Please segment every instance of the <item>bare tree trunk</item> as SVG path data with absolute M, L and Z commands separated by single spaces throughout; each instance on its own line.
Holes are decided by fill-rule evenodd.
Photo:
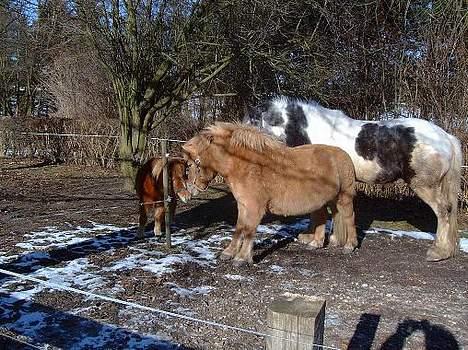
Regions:
M 126 184 L 127 188 L 133 190 L 135 177 L 146 147 L 146 141 L 148 133 L 148 127 L 149 115 L 138 106 L 134 94 L 136 86 L 136 82 L 126 84 L 118 80 L 114 80 L 114 87 L 117 98 L 118 111 L 120 120 L 120 140 L 119 151 L 120 169 L 122 174 L 127 179 Z

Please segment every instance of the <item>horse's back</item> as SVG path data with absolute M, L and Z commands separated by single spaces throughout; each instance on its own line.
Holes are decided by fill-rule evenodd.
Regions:
M 291 148 L 292 151 L 299 164 L 297 166 L 300 168 L 304 168 L 312 170 L 310 176 L 322 179 L 327 179 L 331 181 L 334 177 L 338 185 L 342 188 L 346 188 L 347 191 L 354 188 L 355 178 L 355 172 L 353 162 L 351 158 L 347 152 L 340 148 L 335 146 L 320 144 L 308 144 Z
M 295 156 L 305 162 L 310 161 L 323 163 L 329 161 L 333 161 L 342 162 L 342 166 L 350 168 L 353 168 L 353 164 L 351 159 L 347 152 L 341 148 L 336 146 L 324 144 L 308 144 L 290 148 Z
M 150 159 L 138 170 L 136 178 L 136 192 L 140 199 L 146 198 L 154 201 L 162 199 L 163 195 L 162 173 L 163 167 L 163 159 L 159 157 L 155 157 Z M 185 161 L 181 158 L 169 158 L 168 174 L 170 179 L 174 179 L 176 178 L 181 181 L 184 181 L 185 169 Z M 172 191 L 172 186 L 170 186 L 170 187 Z
M 259 187 L 252 183 L 252 192 L 249 191 L 250 195 L 259 189 L 266 192 L 268 199 L 268 211 L 278 215 L 302 215 L 319 209 L 331 201 L 335 201 L 342 192 L 354 196 L 354 184 L 355 178 L 352 160 L 346 152 L 337 147 L 319 144 L 314 146 L 309 144 L 290 148 L 284 155 L 284 161 L 275 163 L 274 166 L 265 166 L 260 173 L 263 177 L 261 181 L 264 185 Z
M 414 130 L 414 134 L 418 144 L 424 144 L 430 146 L 435 150 L 442 153 L 450 153 L 452 141 L 455 137 L 437 125 L 427 120 L 415 118 L 399 118 L 386 121 L 380 121 L 379 123 L 383 125 L 392 125 L 396 126 L 400 125 Z

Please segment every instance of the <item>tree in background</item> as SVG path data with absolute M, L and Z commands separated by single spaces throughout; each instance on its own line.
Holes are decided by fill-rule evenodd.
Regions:
M 28 27 L 26 18 L 18 7 L 13 3 L 7 0 L 0 1 L 0 112 L 2 116 L 17 114 L 17 106 L 21 91 L 21 82 L 23 73 L 25 70 L 22 59 L 25 47 L 22 43 L 26 40 Z
M 58 53 L 63 49 L 63 45 L 67 39 L 65 34 L 64 25 L 68 19 L 68 13 L 64 2 L 60 0 L 46 0 L 34 5 L 28 2 L 3 0 L 0 4 L 0 54 L 1 96 L 0 100 L 2 116 L 30 117 L 46 114 L 49 103 L 47 93 L 43 88 L 41 82 L 44 69 Z
M 403 106 L 419 116 L 427 118 L 439 123 L 446 128 L 452 128 L 443 121 L 457 116 L 466 115 L 466 83 L 467 71 L 468 53 L 465 40 L 467 33 L 467 5 L 463 0 L 415 1 L 402 0 L 398 1 L 377 1 L 373 2 L 359 1 L 348 3 L 333 1 L 327 4 L 327 26 L 320 30 L 319 36 L 327 43 L 329 53 L 326 57 L 332 70 L 331 78 L 323 87 L 324 95 L 328 96 L 328 103 L 346 110 L 352 115 L 360 119 L 377 118 L 384 111 L 400 110 Z M 450 107 L 450 100 L 464 103 L 465 109 L 458 104 L 456 110 Z
M 77 3 L 77 14 L 84 24 L 88 35 L 112 83 L 121 126 L 120 131 L 120 159 L 122 173 L 130 178 L 134 177 L 136 168 L 146 146 L 148 132 L 176 110 L 192 94 L 218 74 L 228 65 L 232 58 L 230 50 L 219 43 L 221 37 L 210 25 L 213 3 L 209 1 L 131 0 L 81 1 Z
M 23 101 L 19 114 L 30 113 L 35 116 L 43 85 L 53 96 L 61 116 L 88 115 L 92 120 L 117 113 L 120 121 L 122 171 L 130 177 L 145 148 L 147 136 L 151 129 L 188 128 L 187 134 L 216 118 L 234 119 L 243 116 L 246 108 L 276 93 L 314 99 L 330 107 L 342 109 L 355 118 L 366 119 L 380 118 L 385 111 L 412 113 L 430 119 L 462 137 L 467 131 L 468 92 L 467 7 L 463 0 L 334 1 L 330 0 L 182 0 L 44 0 L 33 16 L 19 5 L 23 0 L 0 0 L 0 29 L 10 22 L 12 7 L 18 14 L 7 32 L 0 31 L 8 40 L 0 42 L 0 90 L 4 114 L 15 114 L 15 101 Z M 197 101 L 185 102 L 192 97 Z
M 235 47 L 242 47 L 242 53 L 219 78 L 218 88 L 236 92 L 241 99 L 253 104 L 275 94 L 284 94 L 314 99 L 333 108 L 342 109 L 355 118 L 364 119 L 378 118 L 385 112 L 405 113 L 429 119 L 454 132 L 461 126 L 468 132 L 466 123 L 468 107 L 468 49 L 466 40 L 468 26 L 467 3 L 462 0 L 414 1 L 408 0 L 386 1 L 296 1 L 241 1 L 231 2 L 232 20 L 232 30 L 226 30 Z
M 323 50 L 318 30 L 326 20 L 326 9 L 323 1 L 239 0 L 237 1 L 223 1 L 224 8 L 220 18 L 220 29 L 236 53 L 233 63 L 214 81 L 217 92 L 235 92 L 238 105 L 242 107 L 254 104 L 274 94 L 283 94 L 295 96 L 322 98 L 322 86 L 329 76 L 330 71 L 322 58 L 327 54 Z

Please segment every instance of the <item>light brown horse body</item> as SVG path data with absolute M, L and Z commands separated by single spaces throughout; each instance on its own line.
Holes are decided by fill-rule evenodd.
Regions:
M 234 259 L 236 264 L 253 263 L 252 255 L 253 243 L 257 227 L 266 212 L 286 216 L 308 214 L 316 211 L 331 202 L 336 214 L 341 215 L 346 229 L 347 238 L 344 251 L 351 252 L 357 245 L 353 204 L 355 177 L 353 165 L 349 156 L 339 148 L 322 145 L 308 145 L 290 148 L 257 129 L 246 125 L 226 123 L 218 123 L 209 127 L 187 142 L 183 147 L 189 169 L 188 174 L 187 187 L 192 194 L 207 188 L 211 180 L 218 174 L 222 175 L 229 186 L 237 202 L 238 208 L 238 217 L 235 231 L 230 245 L 222 252 L 221 259 Z M 325 221 L 318 221 L 308 234 L 302 236 L 313 248 L 323 247 L 325 234 Z
M 138 170 L 136 178 L 136 191 L 140 202 L 139 207 L 139 224 L 138 237 L 143 238 L 148 214 L 154 207 L 154 234 L 157 236 L 161 235 L 161 228 L 164 224 L 165 216 L 163 182 L 163 174 L 164 160 L 161 158 L 151 158 Z M 185 178 L 186 165 L 184 159 L 180 158 L 170 158 L 168 164 L 168 173 L 170 182 L 169 191 L 169 195 L 172 199 L 169 203 L 170 217 L 173 217 L 176 209 L 178 196 L 185 204 L 190 199 L 191 195 L 186 187 Z

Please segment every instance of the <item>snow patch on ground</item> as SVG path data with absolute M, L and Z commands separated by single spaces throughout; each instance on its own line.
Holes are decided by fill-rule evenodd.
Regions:
M 468 238 L 461 238 L 460 241 L 460 250 L 464 251 L 464 252 L 468 253 Z
M 19 310 L 17 306 L 13 308 L 11 317 L 7 319 L 2 315 L 2 327 L 28 338 L 28 342 L 38 345 L 48 344 L 58 348 L 78 350 L 85 349 L 175 349 L 180 347 L 158 336 L 146 335 L 142 332 L 137 333 L 111 325 L 72 315 L 26 302 Z M 2 299 L 2 310 L 6 307 Z M 140 314 L 140 318 L 145 316 Z
M 192 299 L 197 296 L 201 295 L 205 295 L 209 293 L 213 290 L 215 289 L 215 287 L 209 286 L 203 286 L 188 288 L 184 288 L 177 285 L 176 283 L 168 282 L 169 283 L 165 283 L 173 292 L 182 297 L 186 298 L 190 298 Z
M 148 250 L 138 249 L 136 254 L 132 254 L 122 259 L 115 262 L 104 270 L 111 271 L 117 271 L 128 270 L 138 268 L 152 273 L 158 276 L 168 273 L 175 272 L 178 265 L 189 263 L 199 264 L 202 267 L 212 267 L 216 262 L 216 250 L 220 249 L 216 247 L 225 238 L 221 235 L 214 235 L 205 240 L 193 240 L 187 236 L 172 236 L 172 244 L 175 249 L 182 252 L 169 255 L 155 250 Z M 149 242 L 157 247 L 165 244 L 158 241 L 154 238 L 150 238 Z
M 295 235 L 307 229 L 309 225 L 310 221 L 309 219 L 301 219 L 294 223 L 290 224 L 283 225 L 279 224 L 265 224 L 257 226 L 257 232 L 260 236 L 267 235 L 272 235 L 279 236 L 287 238 Z
M 56 227 L 46 227 L 39 231 L 25 234 L 23 242 L 17 244 L 17 251 L 10 255 L 4 251 L 0 252 L 0 263 L 4 269 L 9 269 L 51 282 L 114 297 L 123 291 L 123 287 L 110 281 L 109 272 L 116 273 L 138 269 L 145 270 L 157 276 L 175 272 L 183 264 L 195 264 L 203 268 L 215 268 L 224 241 L 231 239 L 234 227 L 225 225 L 215 230 L 215 234 L 202 239 L 194 239 L 188 235 L 179 235 L 186 230 L 176 231 L 172 238 L 174 253 L 169 253 L 163 248 L 164 243 L 154 238 L 148 238 L 142 241 L 135 241 L 135 228 L 110 225 L 92 222 L 88 225 L 62 230 Z M 34 303 L 35 295 L 48 289 L 47 287 L 2 276 L 0 287 L 0 324 L 5 328 L 27 337 L 35 344 L 49 344 L 67 349 L 112 348 L 117 344 L 126 348 L 165 349 L 179 348 L 170 342 L 169 337 L 162 333 L 155 336 L 145 335 L 145 329 L 152 324 L 159 329 L 170 330 L 162 321 L 165 317 L 127 307 L 119 310 L 119 316 L 127 320 L 125 326 L 138 331 L 130 331 L 89 319 L 84 315 L 93 313 L 95 307 L 77 302 L 77 308 L 64 312 Z M 289 225 L 265 224 L 258 227 L 259 243 L 266 243 L 285 238 L 289 239 L 309 227 L 309 219 L 302 219 Z M 214 290 L 213 286 L 192 286 L 182 287 L 174 283 L 165 283 L 176 295 L 186 298 L 200 298 Z M 416 239 L 434 240 L 434 234 L 415 231 L 405 231 L 373 228 L 365 232 L 373 234 L 388 234 L 396 238 L 406 236 Z M 90 262 L 88 255 L 97 253 L 112 258 L 103 268 Z M 174 311 L 186 315 L 194 315 L 192 311 L 169 301 L 168 311 Z M 226 273 L 223 278 L 233 281 L 252 281 L 252 277 Z M 336 326 L 342 322 L 337 315 L 328 314 L 326 321 L 328 325 Z M 284 274 L 287 269 L 278 265 L 269 265 L 266 272 Z M 313 277 L 318 275 L 316 271 L 303 269 L 299 272 L 304 276 Z M 468 253 L 468 238 L 460 240 L 460 249 Z M 74 324 L 75 334 L 69 334 L 69 324 Z M 114 255 L 123 251 L 118 248 L 124 248 L 125 256 Z M 82 300 L 82 296 L 76 296 L 78 300 Z
M 378 228 L 371 228 L 368 230 L 364 231 L 364 233 L 377 234 L 386 234 L 391 236 L 400 238 L 403 237 L 409 237 L 414 239 L 433 240 L 435 239 L 435 234 L 431 233 L 424 232 L 418 231 L 407 231 L 397 230 Z M 460 238 L 460 250 L 464 251 L 464 252 L 468 253 L 468 238 Z
M 70 261 L 61 267 L 45 267 L 39 268 L 34 272 L 29 274 L 30 277 L 38 278 L 46 281 L 52 283 L 86 290 L 91 292 L 96 291 L 102 291 L 104 286 L 109 282 L 94 271 L 98 270 L 98 266 L 91 265 L 86 257 Z M 31 299 L 37 294 L 49 288 L 41 284 L 26 282 L 19 282 L 16 280 L 9 280 L 1 284 L 0 292 L 8 293 L 14 298 L 18 300 Z
M 285 268 L 281 266 L 275 265 L 271 265 L 270 268 L 270 272 L 281 274 L 285 272 Z
M 341 325 L 341 319 L 337 313 L 327 312 L 325 315 L 325 327 L 336 327 Z
M 228 280 L 239 281 L 253 281 L 253 278 L 251 277 L 246 277 L 241 275 L 231 274 L 227 274 L 223 276 Z
M 16 246 L 27 250 L 38 250 L 54 248 L 61 248 L 80 243 L 89 240 L 90 236 L 93 237 L 100 233 L 106 233 L 127 230 L 113 225 L 101 224 L 93 222 L 90 222 L 90 226 L 77 226 L 76 228 L 72 228 L 68 230 L 62 230 L 54 226 L 46 227 L 41 231 L 32 232 L 24 235 L 25 240 L 22 242 L 17 244 Z

